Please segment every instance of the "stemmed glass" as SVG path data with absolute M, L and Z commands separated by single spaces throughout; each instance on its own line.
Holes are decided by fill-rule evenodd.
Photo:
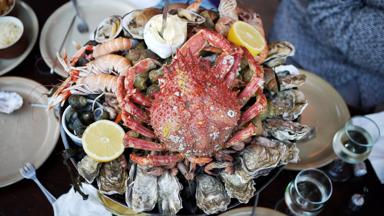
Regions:
M 284 198 L 277 202 L 275 209 L 288 215 L 313 216 L 318 215 L 321 211 L 327 201 L 328 201 L 332 194 L 332 183 L 328 176 L 322 171 L 317 169 L 307 169 L 299 172 L 293 181 L 290 182 L 286 188 Z
M 352 168 L 347 164 L 355 164 L 363 161 L 368 158 L 373 146 L 376 142 L 380 135 L 380 130 L 378 126 L 374 121 L 367 117 L 363 116 L 355 116 L 348 121 L 343 128 L 342 128 L 334 135 L 333 142 L 333 149 L 338 158 L 328 167 L 327 173 L 332 180 L 336 182 L 342 182 L 347 180 L 351 177 L 352 173 Z

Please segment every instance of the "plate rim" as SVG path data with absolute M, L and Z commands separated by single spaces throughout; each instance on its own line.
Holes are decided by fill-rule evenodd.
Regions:
M 17 1 L 16 2 L 16 6 L 14 7 L 19 7 L 19 6 L 30 15 L 32 23 L 33 35 L 32 40 L 29 44 L 27 48 L 25 50 L 20 56 L 16 57 L 14 62 L 0 71 L 0 76 L 5 74 L 7 73 L 22 63 L 31 52 L 33 50 L 34 46 L 35 45 L 38 38 L 39 32 L 39 26 L 38 19 L 35 12 L 34 11 L 28 4 L 21 0 Z
M 229 211 L 221 213 L 219 216 L 225 216 L 234 214 L 234 213 L 239 211 L 248 212 L 252 212 L 252 206 L 243 206 L 245 207 L 241 207 L 229 210 Z M 265 213 L 267 213 L 271 211 L 275 212 L 278 216 L 287 216 L 287 215 L 274 209 L 266 207 L 258 206 L 257 205 L 256 209 Z
M 341 103 L 341 107 L 346 115 L 345 118 L 349 119 L 351 115 L 347 105 L 345 101 L 342 97 L 332 85 L 324 79 L 322 78 L 318 75 L 312 72 L 303 69 L 299 69 L 300 73 L 304 73 L 307 77 L 310 76 L 314 77 L 314 78 L 319 80 L 324 83 L 325 86 L 330 90 L 339 98 Z M 284 169 L 294 171 L 299 171 L 303 169 L 312 168 L 319 168 L 327 165 L 337 158 L 337 157 L 334 153 L 330 156 L 329 156 L 322 160 L 317 161 L 313 163 L 309 163 L 312 165 L 308 166 L 300 165 L 300 160 L 298 163 L 294 164 L 290 163 L 286 165 Z
M 68 9 L 66 8 L 72 7 L 72 3 L 70 1 L 66 3 L 65 3 L 57 8 L 48 18 L 43 25 L 40 35 L 39 46 L 40 53 L 42 57 L 43 60 L 48 67 L 51 68 L 53 63 L 51 59 L 48 54 L 48 49 L 45 43 L 46 39 L 48 35 L 47 33 L 48 31 L 48 26 L 51 26 L 57 16 L 57 14 L 62 13 L 62 11 L 64 11 Z M 128 5 L 133 9 L 137 8 L 134 5 L 127 1 L 121 0 L 108 0 L 109 5 L 113 2 L 117 2 L 124 3 Z M 62 71 L 57 68 L 54 71 L 54 73 L 64 78 L 68 76 L 68 74 L 66 74 Z M 79 3 L 81 6 L 82 2 L 91 1 L 89 0 L 80 0 Z M 70 21 L 69 19 L 68 24 L 68 26 Z M 75 15 L 74 11 L 73 14 Z
M 40 158 L 34 166 L 35 166 L 36 170 L 42 166 L 52 153 L 56 146 L 58 142 L 60 135 L 60 125 L 59 120 L 54 116 L 53 109 L 49 118 L 50 119 L 48 120 L 52 122 L 53 126 L 52 129 L 54 133 L 52 136 L 53 137 L 52 142 L 50 146 L 50 148 L 47 152 L 47 154 Z M 34 80 L 28 78 L 15 76 L 3 76 L 5 77 L 0 77 L 0 82 L 9 80 L 10 81 L 21 83 L 28 83 L 37 87 L 40 89 L 44 89 L 45 92 L 48 92 L 48 89 L 40 83 Z M 0 188 L 5 188 L 3 187 L 9 186 L 18 182 L 24 178 L 19 174 L 17 177 L 13 178 L 8 181 L 4 183 L 0 182 Z M 56 124 L 56 129 L 53 128 Z

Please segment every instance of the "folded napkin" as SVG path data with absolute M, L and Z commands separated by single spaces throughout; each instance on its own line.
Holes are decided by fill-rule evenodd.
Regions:
M 92 185 L 86 184 L 82 184 L 82 191 L 89 195 L 87 200 L 83 200 L 82 196 L 79 193 L 75 192 L 73 186 L 68 193 L 64 194 L 58 198 L 53 207 L 55 216 L 79 216 L 77 215 L 86 216 L 107 216 L 112 215 L 101 203 L 97 195 L 97 191 Z
M 378 177 L 382 184 L 384 184 L 384 111 L 382 112 L 371 114 L 365 116 L 376 122 L 380 129 L 381 136 L 375 144 L 369 157 L 369 159 Z

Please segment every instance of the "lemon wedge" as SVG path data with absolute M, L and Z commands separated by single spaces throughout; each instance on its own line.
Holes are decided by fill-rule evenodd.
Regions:
M 239 46 L 243 46 L 244 47 L 254 56 L 258 55 L 265 47 L 266 46 L 266 42 L 264 36 L 255 28 L 249 24 L 245 22 L 241 21 L 235 21 L 230 28 L 229 32 L 227 36 L 227 39 L 233 43 Z
M 121 155 L 124 151 L 123 138 L 125 134 L 124 130 L 117 124 L 111 121 L 107 120 L 100 120 L 93 123 L 87 127 L 83 134 L 82 139 L 82 145 L 85 152 L 88 156 L 95 160 L 99 162 L 106 162 L 111 161 L 115 159 Z

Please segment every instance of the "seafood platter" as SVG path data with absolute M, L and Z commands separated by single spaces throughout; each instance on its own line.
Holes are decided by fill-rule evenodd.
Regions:
M 291 43 L 284 41 L 267 43 L 261 19 L 257 13 L 239 8 L 235 0 L 222 0 L 216 10 L 210 10 L 200 7 L 201 1 L 197 0 L 188 5 L 180 4 L 169 5 L 167 19 L 163 25 L 162 8 L 149 8 L 131 11 L 124 15 L 106 17 L 92 34 L 91 39 L 72 56 L 58 55 L 59 60 L 69 77 L 55 88 L 49 102 L 50 108 L 60 104 L 66 111 L 62 117 L 66 129 L 81 140 L 79 146 L 71 142 L 71 147 L 80 151 L 73 157 L 82 180 L 92 184 L 103 194 L 121 203 L 136 212 L 168 214 L 216 214 L 225 211 L 235 203 L 247 203 L 264 185 L 282 166 L 299 161 L 297 143 L 310 133 L 312 127 L 299 123 L 300 116 L 307 105 L 306 97 L 297 87 L 305 83 L 305 75 L 300 73 L 294 66 L 285 64 L 287 57 L 294 55 L 295 49 Z

